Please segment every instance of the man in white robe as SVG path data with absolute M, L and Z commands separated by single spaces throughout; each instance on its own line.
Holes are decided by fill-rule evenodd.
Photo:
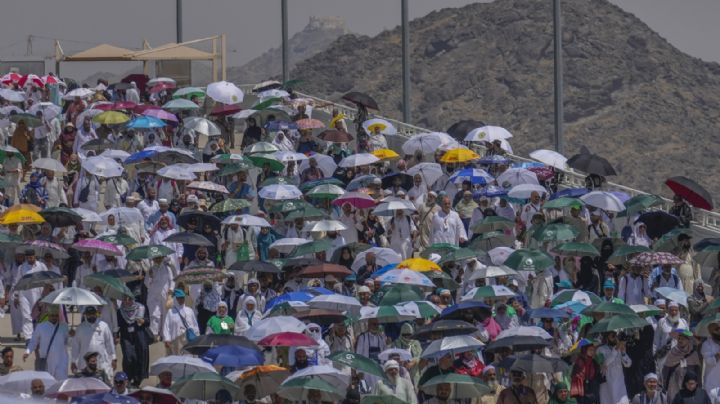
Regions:
M 530 227 L 532 219 L 534 215 L 542 213 L 542 206 L 539 192 L 533 191 L 531 194 L 529 202 L 523 206 L 521 216 L 522 221 L 526 227 Z
M 84 277 L 93 273 L 97 272 L 97 268 L 93 262 L 93 258 L 91 253 L 87 251 L 83 251 L 80 256 L 81 264 L 76 268 L 74 284 L 78 287 L 84 287 Z
M 8 158 L 4 160 L 3 164 L 5 175 L 6 185 L 5 189 L 8 200 L 13 204 L 18 202 L 20 195 L 20 181 L 23 176 L 23 163 L 17 155 L 13 153 Z
M 342 205 L 342 212 L 336 218 L 346 226 L 345 230 L 340 231 L 340 233 L 347 243 L 354 243 L 358 241 L 358 231 L 361 231 L 363 227 L 361 218 L 358 217 L 357 213 L 353 211 L 352 205 L 346 203 Z
M 67 205 L 68 203 L 67 197 L 62 180 L 55 177 L 55 172 L 50 170 L 44 170 L 45 175 L 41 180 L 42 185 L 44 186 L 48 194 L 48 199 L 46 203 L 46 207 L 57 207 L 62 203 Z
M 197 337 L 199 334 L 199 328 L 196 317 L 192 309 L 185 306 L 185 293 L 177 288 L 174 292 L 175 302 L 172 307 L 167 313 L 163 322 L 162 335 L 167 355 L 181 355 L 183 346 L 187 343 L 186 331 L 191 328 Z
M 67 379 L 68 373 L 68 354 L 67 350 L 68 340 L 68 325 L 59 323 L 59 314 L 57 306 L 50 306 L 48 316 L 48 320 L 41 323 L 37 326 L 27 347 L 23 356 L 23 361 L 25 361 L 31 352 L 37 351 L 37 357 L 47 360 L 47 367 L 46 371 L 59 381 Z
M 146 222 L 152 214 L 156 212 L 160 209 L 158 201 L 156 200 L 156 196 L 157 192 L 155 188 L 149 187 L 146 190 L 146 196 L 143 200 L 138 203 L 137 207 L 142 214 L 145 221 Z
M 467 235 L 462 222 L 458 214 L 451 210 L 451 200 L 448 196 L 442 198 L 441 205 L 441 210 L 436 213 L 433 218 L 431 243 L 448 243 L 457 245 L 463 242 L 467 241 Z
M 702 343 L 701 352 L 705 366 L 703 388 L 710 394 L 712 390 L 720 388 L 720 325 L 716 323 L 708 325 L 708 331 L 711 336 Z
M 13 295 L 13 299 L 10 305 L 13 334 L 24 340 L 30 339 L 33 333 L 32 313 L 32 309 L 39 298 L 43 288 L 34 288 L 28 290 L 14 291 Z M 47 270 L 45 264 L 36 260 L 34 250 L 29 249 L 25 251 L 25 262 L 17 268 L 13 282 L 13 290 L 22 277 L 26 275 Z
M 86 151 L 81 147 L 86 143 L 91 140 L 99 138 L 92 127 L 91 121 L 91 117 L 87 116 L 84 120 L 80 128 L 76 132 L 76 134 L 73 146 L 73 152 L 83 159 L 86 157 Z
M 599 347 L 597 351 L 598 356 L 602 358 L 602 371 L 606 378 L 606 382 L 600 385 L 600 404 L 629 404 L 623 371 L 623 367 L 627 368 L 632 365 L 632 361 L 626 352 L 625 341 L 618 341 L 616 332 L 605 333 L 606 344 Z
M 391 218 L 388 224 L 388 235 L 390 238 L 390 248 L 401 255 L 403 260 L 413 257 L 413 243 L 417 230 L 417 229 L 412 219 L 402 210 L 397 210 L 395 216 Z
M 116 356 L 114 338 L 111 330 L 107 323 L 99 319 L 97 309 L 93 306 L 86 306 L 84 313 L 85 320 L 76 329 L 70 332 L 71 351 L 73 360 L 71 364 L 71 368 L 74 374 L 81 369 L 85 368 L 86 364 L 83 358 L 88 352 L 98 352 L 97 364 L 98 368 L 106 372 L 108 377 L 112 377 L 113 372 L 116 367 Z
M 175 288 L 174 278 L 176 274 L 169 261 L 166 257 L 157 257 L 153 259 L 153 264 L 149 270 L 144 282 L 148 290 L 147 307 L 150 321 L 149 326 L 150 331 L 156 336 L 160 334 L 160 329 L 166 314 L 166 305 L 168 294 Z

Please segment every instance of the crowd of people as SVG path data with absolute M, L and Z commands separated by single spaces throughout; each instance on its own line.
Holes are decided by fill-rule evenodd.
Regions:
M 4 175 L 0 199 L 1 305 L 10 313 L 14 343 L 23 345 L 21 367 L 12 346 L 1 350 L 0 392 L 81 401 L 97 393 L 145 403 L 185 402 L 244 403 L 552 403 L 720 403 L 720 242 L 716 239 L 692 240 L 693 208 L 679 191 L 668 213 L 657 209 L 663 200 L 651 195 L 632 196 L 605 190 L 604 172 L 587 171 L 586 188 L 563 188 L 564 165 L 543 157 L 532 163 L 513 161 L 506 129 L 484 126 L 453 134 L 430 132 L 402 138 L 390 121 L 369 115 L 377 106 L 370 97 L 354 92 L 343 97 L 358 109 L 353 117 L 277 82 L 260 83 L 249 96 L 228 82 L 211 83 L 207 88 L 179 87 L 171 78 L 77 86 L 56 78 L 10 73 L 0 78 L 0 158 Z M 151 359 L 151 345 L 163 344 L 165 357 Z

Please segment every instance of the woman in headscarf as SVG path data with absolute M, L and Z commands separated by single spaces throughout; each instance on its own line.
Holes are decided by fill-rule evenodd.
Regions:
M 272 143 L 281 151 L 294 151 L 294 147 L 293 143 L 281 129 L 276 135 Z
M 648 236 L 646 232 L 646 224 L 642 222 L 639 222 L 634 225 L 633 229 L 633 233 L 630 237 L 627 242 L 628 245 L 636 246 L 640 246 L 651 247 L 652 241 Z
M 231 335 L 233 334 L 235 324 L 233 318 L 228 315 L 228 305 L 223 301 L 219 301 L 217 308 L 217 313 L 211 317 L 207 323 L 206 334 Z
M 706 391 L 698 385 L 699 378 L 696 373 L 688 371 L 683 379 L 682 388 L 674 397 L 671 404 L 711 404 L 711 401 Z
M 149 234 L 150 238 L 150 244 L 155 245 L 162 245 L 171 249 L 175 252 L 170 255 L 174 268 L 179 268 L 179 263 L 181 262 L 181 258 L 183 254 L 183 244 L 163 241 L 168 237 L 178 232 L 172 225 L 171 221 L 167 215 L 162 215 L 154 227 L 151 229 Z
M 337 264 L 340 265 L 350 268 L 353 262 L 354 262 L 354 258 L 352 254 L 352 252 L 349 247 L 341 247 Z
M 133 297 L 129 296 L 124 296 L 120 307 L 117 311 L 117 317 L 120 339 L 120 345 L 123 356 L 123 371 L 127 373 L 131 386 L 138 387 L 142 381 L 148 377 L 149 357 L 149 347 L 152 342 L 152 337 L 148 332 L 147 327 L 149 323 L 148 313 L 144 306 L 140 303 L 135 301 Z
M 60 160 L 63 165 L 67 165 L 73 152 L 73 147 L 75 140 L 76 133 L 76 129 L 73 123 L 67 122 L 63 130 L 58 139 L 57 146 L 60 150 Z
M 700 278 L 693 281 L 693 294 L 687 298 L 689 314 L 690 312 L 690 326 L 694 328 L 702 319 L 705 310 L 709 304 L 708 300 L 708 296 L 705 291 L 705 285 L 702 279 Z
M 32 149 L 33 134 L 26 124 L 25 120 L 20 119 L 12 136 L 10 145 L 20 151 L 25 159 L 25 171 L 29 170 L 31 162 L 31 155 L 30 153 Z
M 259 234 L 257 236 L 257 250 L 259 254 L 261 261 L 265 261 L 269 259 L 269 246 L 273 243 L 278 239 L 278 235 L 269 227 L 261 227 Z
M 571 376 L 571 396 L 575 398 L 579 404 L 595 404 L 599 402 L 599 391 L 602 377 L 600 365 L 595 361 L 596 346 L 591 343 L 580 348 L 580 352 L 573 366 Z
M 670 350 L 666 357 L 662 371 L 662 378 L 666 392 L 669 397 L 674 397 L 681 389 L 685 375 L 689 373 L 700 374 L 701 368 L 700 356 L 692 334 L 688 329 L 678 334 L 675 345 Z
M 583 256 L 580 261 L 580 270 L 577 276 L 577 280 L 575 287 L 580 290 L 592 292 L 596 294 L 598 293 L 599 283 L 599 278 L 593 267 L 593 260 L 588 256 Z
M 262 128 L 257 125 L 257 121 L 254 117 L 250 117 L 246 120 L 247 128 L 245 129 L 242 141 L 242 147 L 244 148 L 260 141 L 262 134 Z
M 262 319 L 262 314 L 256 310 L 256 299 L 253 297 L 249 297 L 243 300 L 243 308 L 236 316 L 234 334 L 237 335 L 242 336 L 255 324 Z
M 98 207 L 100 187 L 99 181 L 97 177 L 88 172 L 83 169 L 82 168 L 77 179 L 74 184 L 74 188 L 72 184 L 71 186 L 74 190 L 74 205 L 78 207 L 94 211 L 98 211 Z
M 594 258 L 594 265 L 599 275 L 600 279 L 600 283 L 603 284 L 607 278 L 608 271 L 614 270 L 614 265 L 608 264 L 608 260 L 614 251 L 614 247 L 611 239 L 607 238 L 603 239 L 600 250 L 600 256 Z M 614 277 L 610 279 L 617 285 L 618 284 L 617 280 Z
M 217 313 L 219 304 L 221 300 L 221 296 L 214 286 L 212 281 L 205 280 L 202 285 L 202 289 L 199 295 L 197 309 L 197 318 L 200 329 L 200 333 L 204 335 L 209 320 Z

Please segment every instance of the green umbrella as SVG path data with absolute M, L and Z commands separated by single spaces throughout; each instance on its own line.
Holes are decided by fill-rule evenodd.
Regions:
M 515 292 L 504 286 L 500 285 L 489 285 L 485 286 L 477 287 L 473 289 L 465 295 L 464 299 L 468 298 L 474 300 L 482 300 L 486 298 L 507 298 L 511 297 L 516 296 Z
M 298 219 L 296 218 L 315 219 L 324 219 L 329 218 L 328 213 L 320 209 L 310 206 L 310 207 L 294 210 L 285 215 L 284 220 L 288 221 Z
M 565 256 L 600 256 L 600 254 L 596 247 L 591 244 L 587 243 L 573 242 L 569 242 L 560 245 L 555 248 L 555 252 Z
M 129 246 L 129 245 L 138 244 L 138 241 L 126 234 L 121 233 L 119 234 L 102 236 L 97 239 L 118 245 Z
M 146 246 L 141 246 L 129 251 L 126 257 L 129 260 L 135 261 L 139 261 L 145 259 L 151 259 L 157 257 L 164 257 L 174 253 L 175 251 L 168 247 L 161 245 L 148 245 Z
M 244 199 L 226 199 L 216 203 L 211 206 L 210 211 L 214 213 L 224 213 L 233 212 L 247 208 L 251 206 L 251 203 Z
M 489 251 L 496 247 L 503 246 L 509 246 L 513 241 L 515 237 L 507 235 L 502 231 L 490 231 L 492 232 L 481 233 L 472 241 L 468 247 L 472 249 L 479 249 L 485 251 Z
M 609 258 L 608 263 L 615 265 L 621 265 L 627 262 L 631 259 L 637 254 L 644 252 L 652 251 L 649 247 L 641 246 L 635 246 L 625 245 L 617 248 Z
M 713 315 L 709 315 L 704 317 L 695 327 L 694 331 L 695 335 L 702 337 L 710 338 L 711 337 L 708 329 L 711 324 L 715 324 L 720 325 L 720 313 L 716 313 Z
M 475 233 L 482 233 L 499 230 L 508 229 L 512 229 L 515 225 L 514 221 L 501 216 L 487 216 L 481 221 L 475 224 L 471 229 Z
M 385 377 L 385 373 L 378 363 L 372 359 L 356 353 L 347 351 L 339 351 L 341 352 L 336 352 L 328 356 L 327 358 L 337 364 L 338 363 L 368 374 L 374 375 L 383 378 Z
M 420 255 L 424 258 L 429 258 L 431 254 L 435 253 L 441 255 L 454 251 L 460 248 L 460 247 L 454 244 L 446 243 L 435 243 L 424 249 Z
M 624 204 L 626 209 L 618 214 L 618 217 L 627 216 L 631 216 L 643 210 L 646 210 L 654 206 L 662 205 L 663 199 L 659 196 L 652 194 L 640 194 L 642 195 L 637 195 L 627 200 Z
M 22 113 L 20 114 L 15 114 L 10 116 L 9 119 L 12 122 L 17 123 L 22 120 L 23 120 L 28 128 L 35 128 L 43 125 L 43 121 L 36 116 L 32 114 L 26 113 Z
M 562 209 L 575 206 L 576 207 L 581 207 L 585 205 L 585 204 L 582 200 L 573 198 L 566 197 L 562 197 L 556 199 L 545 202 L 543 206 L 544 209 Z
M 233 175 L 242 171 L 247 171 L 253 168 L 252 164 L 244 162 L 234 162 L 229 164 L 225 164 L 222 168 L 217 174 L 219 176 L 226 176 Z
M 273 306 L 269 313 L 265 314 L 264 313 L 264 317 L 283 316 L 294 316 L 299 313 L 310 311 L 310 307 L 306 304 L 302 302 L 288 301 Z
M 584 291 L 573 289 L 567 289 L 559 292 L 555 294 L 551 302 L 551 307 L 566 303 L 570 301 L 575 301 L 580 302 L 587 306 L 593 304 L 598 304 L 603 301 L 597 295 L 593 293 L 588 291 Z
M 342 391 L 337 387 L 320 378 L 308 376 L 309 377 L 301 377 L 291 378 L 282 383 L 277 393 L 281 397 L 285 398 L 292 401 L 308 400 L 308 392 L 311 390 L 319 391 L 321 394 L 320 400 L 323 401 L 333 402 L 341 400 L 345 395 L 344 388 Z
M 103 297 L 110 299 L 120 300 L 125 296 L 134 297 L 133 293 L 121 279 L 107 275 L 103 273 L 94 273 L 84 277 L 83 280 L 84 285 L 89 288 L 100 287 L 103 292 Z
M 644 319 L 635 314 L 630 315 L 617 315 L 604 318 L 599 321 L 590 329 L 589 334 L 599 334 L 607 332 L 628 329 L 642 328 L 650 324 Z
M 567 241 L 575 239 L 579 233 L 575 227 L 571 225 L 559 223 L 551 223 L 538 228 L 533 232 L 532 237 L 536 240 L 543 242 L 544 241 Z
M 228 164 L 239 163 L 244 162 L 248 164 L 251 164 L 243 155 L 234 153 L 226 153 L 213 156 L 210 161 L 217 164 Z
M 554 259 L 546 253 L 542 251 L 534 249 L 518 249 L 509 255 L 504 264 L 506 266 L 517 271 L 534 271 L 538 272 L 554 265 Z
M 261 154 L 268 153 L 273 153 L 280 150 L 276 146 L 270 143 L 266 142 L 258 142 L 248 146 L 244 149 L 244 153 L 247 155 L 261 153 Z
M 278 103 L 282 102 L 282 99 L 278 97 L 273 97 L 254 105 L 250 108 L 250 109 L 258 111 L 263 110 L 269 107 Z
M 301 192 L 305 193 L 317 186 L 322 185 L 331 185 L 344 186 L 344 183 L 338 179 L 334 177 L 329 177 L 331 178 L 326 178 L 318 180 L 310 181 L 304 183 L 299 186 Z
M 439 307 L 432 303 L 426 300 L 422 300 L 420 301 L 412 301 L 401 304 L 403 306 L 407 307 L 416 308 L 420 318 L 431 319 L 438 315 L 443 311 Z
M 683 229 L 677 228 L 670 231 L 662 236 L 657 240 L 653 244 L 653 250 L 659 252 L 672 252 L 677 246 L 677 237 L 681 234 L 692 235 L 691 229 Z
M 401 306 L 381 306 L 375 307 L 364 307 L 361 312 L 361 316 L 359 320 L 377 319 L 379 323 L 395 323 L 413 320 L 415 317 L 414 313 L 410 310 Z
M 341 195 L 345 194 L 345 190 L 339 186 L 330 184 L 323 184 L 315 187 L 305 194 L 306 196 L 311 198 L 326 199 L 337 199 Z
M 656 306 L 652 305 L 639 304 L 637 305 L 630 305 L 630 308 L 638 315 L 642 317 L 654 316 L 662 314 L 662 310 Z
M 491 393 L 492 389 L 480 379 L 466 375 L 454 373 L 448 373 L 444 374 L 440 374 L 426 381 L 420 388 L 423 392 L 433 396 L 437 394 L 437 386 L 441 384 L 450 384 L 452 387 L 452 393 L 448 400 L 459 400 L 475 398 Z
M 303 200 L 283 200 L 283 201 L 275 203 L 268 209 L 269 213 L 287 213 L 303 208 L 314 207 L 307 202 Z
M 360 404 L 409 404 L 404 401 L 393 395 L 368 395 L 361 398 Z
M 299 185 L 299 181 L 297 177 L 274 176 L 276 177 L 270 177 L 265 180 L 260 184 L 260 188 L 270 185 L 278 184 L 295 185 L 295 186 Z
M 267 164 L 271 170 L 276 171 L 280 171 L 284 170 L 285 166 L 282 162 L 268 155 L 259 154 L 248 156 L 248 158 L 255 166 L 259 168 L 264 168 Z
M 205 91 L 198 87 L 185 87 L 179 89 L 173 93 L 172 98 L 185 98 L 189 99 L 193 97 L 197 97 L 200 98 L 205 97 Z
M 448 262 L 459 261 L 475 258 L 480 254 L 485 254 L 484 251 L 477 250 L 473 250 L 469 248 L 461 248 L 442 255 L 442 257 L 438 264 L 441 265 Z
M 13 243 L 21 243 L 23 242 L 22 238 L 16 235 L 9 234 L 0 232 L 0 244 Z
M 703 312 L 703 314 L 707 315 L 715 312 L 720 309 L 720 299 L 715 299 Z
M 385 306 L 389 306 L 406 302 L 424 300 L 424 293 L 416 286 L 401 284 L 393 284 L 381 287 L 381 292 L 383 292 L 383 296 L 380 305 Z
M 240 400 L 242 393 L 240 387 L 228 379 L 215 372 L 196 372 L 176 380 L 170 389 L 176 396 L 180 398 L 204 401 L 210 401 L 215 400 L 215 396 L 218 390 L 224 389 L 228 391 L 234 400 Z
M 635 311 L 627 305 L 623 304 L 608 302 L 604 302 L 592 305 L 585 308 L 580 314 L 586 315 L 597 314 L 608 314 L 631 315 L 636 315 Z
M 451 290 L 455 290 L 459 289 L 460 285 L 451 277 L 446 273 L 442 271 L 428 271 L 422 273 L 431 279 L 433 283 L 438 287 L 447 289 Z
M 288 258 L 298 257 L 310 254 L 313 254 L 321 252 L 326 251 L 332 247 L 332 242 L 327 239 L 321 239 L 319 240 L 311 241 L 297 246 L 288 254 Z
M 8 158 L 13 155 L 15 156 L 24 163 L 26 162 L 25 158 L 21 152 L 17 149 L 11 146 L 0 146 L 0 163 L 4 162 Z

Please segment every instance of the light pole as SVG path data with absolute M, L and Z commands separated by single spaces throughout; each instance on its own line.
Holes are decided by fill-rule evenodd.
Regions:
M 181 43 L 182 41 L 182 0 L 176 0 L 176 43 Z
M 409 36 L 408 8 L 409 8 L 408 0 L 401 0 L 401 17 L 402 21 L 401 25 L 402 35 L 402 77 L 403 117 L 403 121 L 407 123 L 411 123 L 410 88 L 410 59 L 409 55 L 410 51 Z
M 562 43 L 561 1 L 562 0 L 553 0 L 554 54 L 554 98 L 555 110 L 554 118 L 555 134 L 554 138 L 556 151 L 562 154 L 564 149 L 563 134 L 563 88 Z
M 289 73 L 288 34 L 288 19 L 287 0 L 281 0 L 281 11 L 282 39 L 282 73 L 283 81 L 285 82 L 289 81 Z

